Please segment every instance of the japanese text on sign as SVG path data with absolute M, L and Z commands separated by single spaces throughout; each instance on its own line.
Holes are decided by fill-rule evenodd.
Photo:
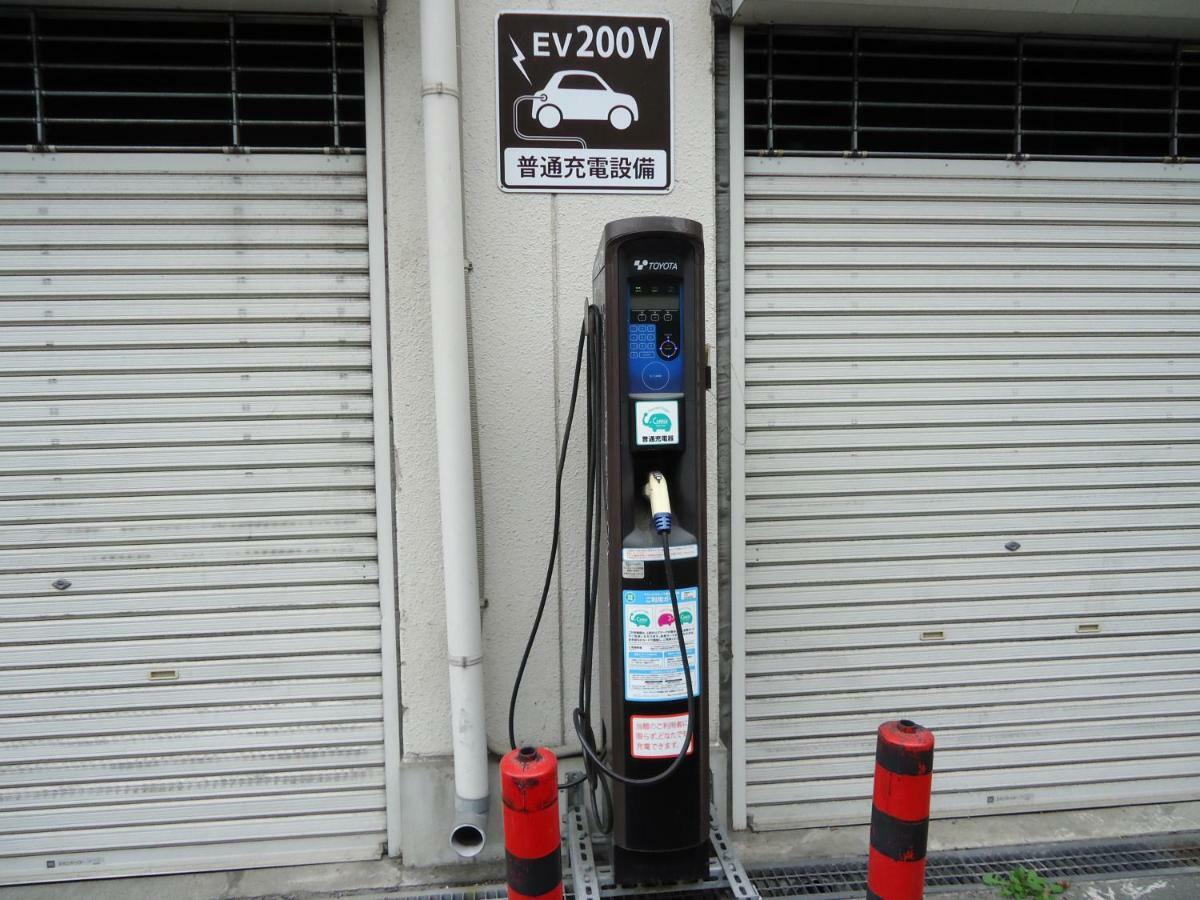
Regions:
M 688 714 L 678 715 L 630 716 L 630 752 L 632 757 L 645 759 L 668 758 L 677 756 L 687 732 Z M 688 755 L 693 754 L 695 747 L 694 735 L 688 746 Z
M 680 654 L 674 614 L 669 591 L 665 590 L 623 590 L 625 690 L 626 699 L 636 701 L 660 701 L 686 699 L 688 695 Z M 694 694 L 701 694 L 700 674 L 697 655 L 698 588 L 686 586 L 675 591 L 679 609 L 679 623 L 682 627 Z
M 498 13 L 496 24 L 496 108 L 499 185 L 505 191 L 665 192 L 673 183 L 673 55 L 670 19 L 661 16 L 575 12 L 523 11 Z

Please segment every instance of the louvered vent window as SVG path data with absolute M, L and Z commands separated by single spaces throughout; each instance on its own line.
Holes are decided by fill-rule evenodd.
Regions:
M 235 15 L 85 13 L 0 8 L 0 148 L 187 150 L 360 150 L 365 146 L 363 84 L 363 28 L 359 20 L 324 17 L 262 17 Z
M 871 155 L 1195 160 L 1200 157 L 1200 44 L 971 33 L 794 29 L 772 27 L 746 30 L 745 151 L 781 155 Z

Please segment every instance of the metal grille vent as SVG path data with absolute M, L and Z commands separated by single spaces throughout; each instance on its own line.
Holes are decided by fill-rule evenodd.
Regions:
M 1163 41 L 1125 41 L 1063 37 L 849 29 L 821 30 L 768 27 L 746 31 L 745 141 L 747 152 L 786 155 L 847 155 L 1190 160 L 1200 156 L 1200 45 Z
M 329 17 L 267 17 L 155 13 L 152 17 L 131 14 L 2 9 L 0 13 L 0 149 L 153 150 L 362 150 L 365 146 L 363 84 L 363 33 L 361 21 Z
M 1137 873 L 1195 871 L 1200 864 L 1200 834 L 1180 833 L 1117 841 L 1082 841 L 980 850 L 944 851 L 928 855 L 925 884 L 930 891 L 971 888 L 981 888 L 984 874 L 1006 874 L 1018 866 L 1031 869 L 1051 880 L 1103 879 Z M 751 876 L 763 898 L 826 897 L 837 898 L 862 897 L 866 889 L 866 860 L 857 858 L 823 860 L 800 866 L 765 867 L 752 870 Z
M 1079 841 L 973 850 L 945 851 L 929 854 L 925 879 L 930 893 L 954 889 L 981 888 L 984 874 L 1004 874 L 1019 866 L 1035 870 L 1049 879 L 1075 881 L 1119 877 L 1135 873 L 1176 873 L 1200 871 L 1200 833 L 1184 832 L 1110 841 L 1103 840 Z M 763 898 L 861 898 L 866 890 L 866 861 L 864 856 L 819 860 L 795 866 L 759 866 L 750 872 L 753 881 Z M 507 896 L 504 885 L 487 885 L 468 888 L 453 888 L 372 895 L 391 900 L 490 900 Z M 661 900 L 694 899 L 696 894 L 647 887 L 618 890 L 613 896 L 643 896 Z M 355 899 L 367 900 L 367 895 L 354 894 Z M 566 897 L 573 897 L 568 881 Z

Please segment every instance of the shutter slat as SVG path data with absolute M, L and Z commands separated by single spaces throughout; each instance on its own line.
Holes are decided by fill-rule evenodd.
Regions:
M 786 159 L 747 159 L 745 195 L 744 591 L 747 815 L 756 829 L 866 822 L 875 728 L 886 719 L 913 718 L 940 737 L 933 814 L 951 816 L 1200 798 L 1197 758 L 1200 609 L 1200 406 L 1200 181 L 1182 168 L 1157 165 Z
M 0 530 L 0 704 L 4 712 L 0 762 L 0 883 L 378 857 L 384 837 L 381 617 L 377 564 L 365 163 L 362 156 L 177 154 L 13 154 L 0 154 Z

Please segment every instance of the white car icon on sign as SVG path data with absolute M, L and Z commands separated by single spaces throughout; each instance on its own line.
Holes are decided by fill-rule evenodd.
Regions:
M 542 127 L 553 130 L 564 120 L 578 120 L 607 121 L 618 130 L 625 130 L 638 119 L 638 107 L 635 99 L 630 95 L 614 91 L 601 77 L 587 70 L 564 70 L 554 74 L 533 100 L 532 113 Z

